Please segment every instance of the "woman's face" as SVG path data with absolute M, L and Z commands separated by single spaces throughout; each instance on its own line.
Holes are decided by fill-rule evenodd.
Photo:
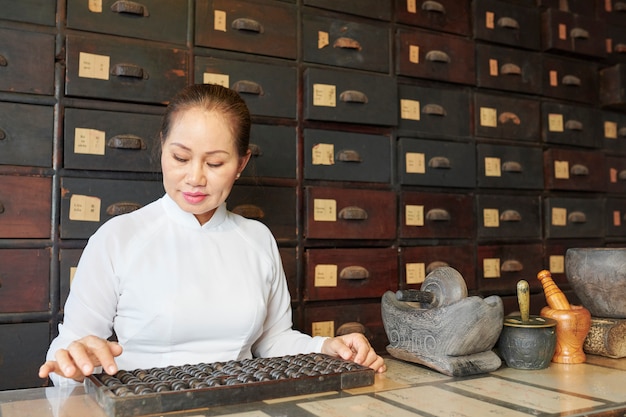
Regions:
M 180 113 L 171 128 L 169 136 L 164 139 L 161 160 L 164 187 L 166 192 L 184 211 L 194 214 L 201 225 L 209 221 L 215 211 L 227 198 L 238 175 L 245 168 L 250 156 L 249 152 L 244 158 L 238 155 L 235 140 L 225 118 L 217 112 L 208 112 L 199 108 L 191 108 Z

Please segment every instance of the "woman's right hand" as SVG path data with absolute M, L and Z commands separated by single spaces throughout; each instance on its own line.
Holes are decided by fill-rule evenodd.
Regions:
M 111 375 L 117 373 L 118 369 L 114 359 L 122 353 L 122 348 L 117 342 L 113 342 L 94 336 L 87 336 L 73 342 L 65 349 L 60 349 L 56 352 L 54 361 L 47 361 L 39 368 L 39 377 L 43 378 L 47 378 L 51 373 L 55 373 L 63 377 L 73 379 L 79 382 L 83 381 L 85 376 L 91 375 L 94 371 L 95 367 L 102 366 L 103 371 Z

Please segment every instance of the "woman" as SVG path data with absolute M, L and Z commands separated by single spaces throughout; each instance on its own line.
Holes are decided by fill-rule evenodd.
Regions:
M 161 162 L 165 195 L 160 199 L 134 212 L 109 220 L 90 238 L 79 263 L 65 308 L 64 320 L 39 372 L 40 378 L 50 377 L 56 385 L 82 380 L 99 366 L 112 375 L 120 370 L 242 359 L 254 356 L 267 357 L 299 353 L 320 352 L 349 359 L 383 373 L 385 365 L 362 334 L 354 334 L 332 338 L 312 337 L 292 330 L 290 298 L 276 243 L 269 230 L 261 223 L 227 212 L 225 201 L 250 158 L 249 143 L 250 117 L 245 103 L 234 91 L 215 85 L 194 85 L 185 89 L 174 98 L 166 110 L 161 128 Z M 114 332 L 119 342 L 107 341 Z

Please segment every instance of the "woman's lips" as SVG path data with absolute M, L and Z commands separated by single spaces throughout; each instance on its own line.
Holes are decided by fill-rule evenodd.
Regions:
M 202 202 L 207 196 L 206 194 L 202 193 L 182 193 L 184 198 L 186 202 L 193 204 L 196 204 Z

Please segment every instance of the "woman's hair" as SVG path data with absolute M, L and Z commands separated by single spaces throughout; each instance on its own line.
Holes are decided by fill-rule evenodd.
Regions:
M 185 88 L 174 96 L 167 107 L 163 117 L 160 130 L 161 144 L 166 140 L 174 123 L 181 112 L 194 108 L 199 108 L 208 112 L 217 112 L 227 121 L 235 142 L 239 156 L 243 156 L 248 152 L 251 122 L 248 107 L 238 93 L 228 88 L 212 84 L 195 84 Z

